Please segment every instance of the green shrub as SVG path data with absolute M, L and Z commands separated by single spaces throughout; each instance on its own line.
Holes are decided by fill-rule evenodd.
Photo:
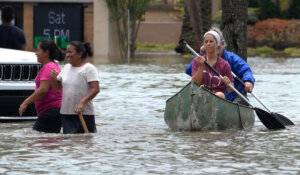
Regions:
M 259 13 L 259 11 L 260 13 L 259 8 L 248 8 L 248 19 L 247 24 L 249 25 L 253 25 L 258 22 L 260 21 L 258 16 L 260 15 Z
M 267 53 L 271 53 L 275 51 L 276 50 L 272 48 L 267 46 L 262 46 L 264 47 L 258 47 L 256 48 L 256 52 L 262 54 Z
M 223 11 L 219 10 L 216 15 L 212 18 L 212 23 L 214 24 L 221 25 L 222 16 L 222 12 Z
M 288 48 L 284 49 L 284 53 L 288 54 L 292 56 L 296 56 L 296 57 L 300 56 L 300 48 L 292 47 L 293 48 Z
M 174 51 L 174 50 L 176 46 L 176 44 L 174 43 L 166 44 L 162 44 L 146 43 L 147 44 L 141 43 L 137 43 L 136 46 L 136 50 L 139 51 Z

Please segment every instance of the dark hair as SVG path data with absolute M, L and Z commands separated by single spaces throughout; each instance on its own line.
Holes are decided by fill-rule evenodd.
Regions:
M 12 21 L 12 20 L 14 17 L 14 11 L 13 7 L 9 6 L 3 6 L 1 10 L 1 17 L 3 21 L 4 22 L 8 22 Z
M 73 41 L 68 44 L 74 46 L 77 53 L 82 53 L 82 59 L 84 59 L 88 56 L 86 55 L 90 56 L 94 56 L 93 55 L 91 48 L 90 43 L 86 42 L 88 43 L 82 43 L 79 41 Z
M 39 42 L 39 46 L 45 53 L 45 51 L 49 51 L 49 53 L 50 59 L 54 60 L 63 61 L 65 57 L 65 53 L 59 48 L 55 45 L 54 41 L 49 39 L 43 39 L 45 40 L 40 40 Z

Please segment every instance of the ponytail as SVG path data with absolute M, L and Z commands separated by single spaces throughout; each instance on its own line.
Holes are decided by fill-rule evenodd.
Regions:
M 68 44 L 74 46 L 77 53 L 82 53 L 82 59 L 84 59 L 88 56 L 93 56 L 92 50 L 90 44 L 91 43 L 85 42 L 87 43 L 82 43 L 79 41 L 73 41 Z
M 56 49 L 53 55 L 53 59 L 57 60 L 58 61 L 63 61 L 65 58 L 65 52 L 61 49 L 56 46 Z
M 63 61 L 65 57 L 65 53 L 61 49 L 56 46 L 53 40 L 45 39 L 44 40 L 40 40 L 39 43 L 40 48 L 45 52 L 46 51 L 50 52 L 49 53 L 49 56 L 51 60 Z

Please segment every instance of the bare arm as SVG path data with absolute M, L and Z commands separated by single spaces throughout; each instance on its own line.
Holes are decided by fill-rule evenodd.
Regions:
M 222 81 L 225 85 L 226 87 L 226 91 L 231 92 L 234 90 L 230 88 L 229 84 L 231 84 L 234 88 L 234 85 L 233 84 L 227 76 L 224 76 L 222 80 Z
M 90 101 L 94 98 L 96 97 L 96 96 L 100 91 L 100 86 L 98 81 L 92 81 L 94 82 L 89 82 L 89 85 L 91 89 L 90 90 L 86 96 L 82 99 L 81 100 L 75 109 L 75 113 L 82 113 L 83 111 L 84 104 L 85 104 Z
M 20 105 L 19 110 L 19 115 L 22 116 L 23 112 L 25 112 L 26 109 L 28 105 L 36 101 L 37 100 L 38 100 L 45 96 L 45 94 L 47 94 L 49 90 L 50 86 L 50 82 L 45 80 L 41 80 L 43 81 L 40 81 L 40 86 L 36 91 L 23 101 L 24 102 Z
M 202 77 L 204 68 L 204 64 L 205 58 L 203 56 L 199 56 L 197 59 L 197 60 L 199 64 L 199 66 L 197 72 L 192 76 L 192 80 L 198 84 L 199 85 L 203 84 L 202 83 Z
M 58 72 L 54 69 L 50 72 L 51 82 L 51 84 L 53 89 L 58 90 L 62 88 L 62 83 L 58 80 L 57 79 Z
M 199 85 L 203 84 L 202 83 L 202 78 L 204 67 L 205 66 L 199 66 L 198 70 L 196 74 L 192 76 L 192 80 Z

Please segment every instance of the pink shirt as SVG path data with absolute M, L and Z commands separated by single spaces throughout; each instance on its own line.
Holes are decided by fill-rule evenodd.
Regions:
M 226 86 L 225 85 L 219 77 L 211 70 L 205 65 L 202 76 L 202 84 L 208 89 L 215 93 L 216 92 L 223 92 L 226 90 Z M 231 69 L 229 63 L 220 57 L 219 57 L 217 62 L 213 65 L 213 68 L 223 76 L 223 77 L 226 76 L 230 79 L 231 82 L 233 82 L 233 77 L 231 73 Z M 197 72 L 199 67 L 199 63 L 197 61 L 197 57 L 195 57 L 192 64 L 192 77 Z
M 48 93 L 43 97 L 40 99 L 35 101 L 35 105 L 38 117 L 41 113 L 48 109 L 53 108 L 60 108 L 62 103 L 62 89 L 57 91 L 52 88 L 52 86 L 50 86 Z M 51 62 L 44 65 L 43 66 L 40 70 L 38 74 L 35 79 L 36 86 L 35 89 L 36 90 L 38 89 L 40 85 L 40 81 L 45 80 L 51 82 L 50 75 L 50 73 L 52 69 L 56 69 L 59 73 L 60 71 L 60 69 L 58 65 L 54 62 Z

